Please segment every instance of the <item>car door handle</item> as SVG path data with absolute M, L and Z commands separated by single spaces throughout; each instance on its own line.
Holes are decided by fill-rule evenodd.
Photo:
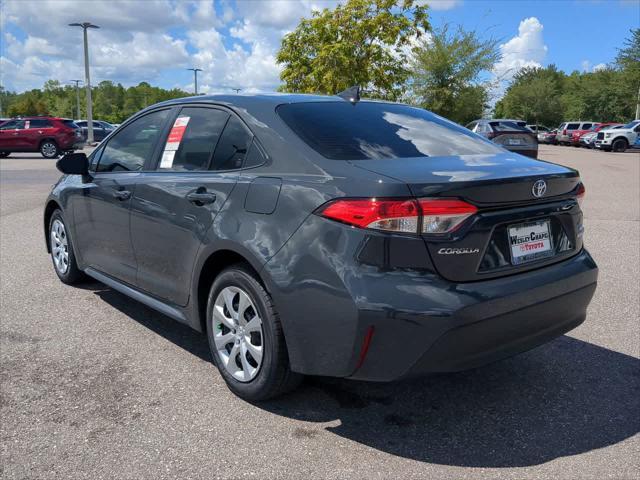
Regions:
M 191 192 L 186 195 L 186 199 L 190 202 L 200 206 L 207 204 L 213 204 L 216 200 L 216 194 L 204 191 L 197 191 L 195 192 Z
M 122 201 L 127 200 L 131 197 L 131 192 L 126 190 L 117 190 L 113 192 L 113 196 L 117 199 Z

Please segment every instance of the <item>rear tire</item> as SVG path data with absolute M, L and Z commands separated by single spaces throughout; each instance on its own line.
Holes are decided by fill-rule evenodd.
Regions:
M 73 244 L 63 217 L 61 211 L 58 209 L 53 212 L 49 222 L 49 244 L 54 270 L 61 281 L 66 284 L 71 285 L 80 283 L 86 279 L 85 274 L 78 268 L 74 253 Z
M 207 335 L 213 361 L 231 391 L 245 400 L 254 402 L 267 400 L 291 390 L 300 384 L 302 376 L 291 371 L 282 326 L 272 300 L 253 272 L 243 264 L 236 264 L 224 270 L 215 280 L 210 290 L 207 305 Z
M 58 158 L 60 151 L 56 143 L 52 140 L 46 140 L 41 143 L 39 150 L 42 156 L 49 159 Z
M 626 151 L 628 147 L 628 143 L 626 139 L 622 138 L 620 139 L 616 139 L 612 144 L 612 148 L 610 149 L 614 152 L 622 152 Z

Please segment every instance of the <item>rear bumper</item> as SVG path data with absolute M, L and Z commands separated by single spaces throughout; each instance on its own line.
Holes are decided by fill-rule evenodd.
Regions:
M 439 311 L 437 315 L 426 309 L 423 315 L 412 315 L 410 323 L 402 318 L 406 315 L 402 308 L 388 313 L 388 318 L 383 319 L 361 310 L 361 322 L 374 326 L 374 335 L 362 366 L 352 374 L 351 378 L 365 380 L 384 381 L 436 372 L 451 372 L 473 368 L 529 350 L 569 331 L 584 321 L 587 307 L 595 291 L 597 282 L 597 265 L 584 249 L 581 253 L 562 263 L 511 277 L 475 283 L 441 285 L 442 295 L 448 295 L 452 307 Z M 429 299 L 425 298 L 425 307 Z

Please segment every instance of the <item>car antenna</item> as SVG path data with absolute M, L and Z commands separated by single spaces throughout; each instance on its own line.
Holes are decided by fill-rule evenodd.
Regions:
M 354 105 L 360 101 L 360 86 L 353 86 L 337 94 L 340 97 L 350 102 Z

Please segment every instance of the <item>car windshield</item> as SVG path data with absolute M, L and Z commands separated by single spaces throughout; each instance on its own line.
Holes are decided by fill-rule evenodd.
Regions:
M 338 160 L 352 160 L 486 154 L 494 154 L 503 152 L 502 148 L 458 125 L 423 109 L 397 104 L 363 101 L 354 105 L 345 101 L 337 102 L 312 102 L 285 104 L 278 107 L 277 112 L 287 125 L 307 144 L 326 158 Z
M 520 122 L 510 121 L 498 121 L 494 122 L 489 122 L 494 131 L 530 131 L 525 126 L 520 124 Z
M 635 120 L 623 126 L 622 128 L 627 129 L 632 129 L 637 125 L 640 123 L 640 120 Z

